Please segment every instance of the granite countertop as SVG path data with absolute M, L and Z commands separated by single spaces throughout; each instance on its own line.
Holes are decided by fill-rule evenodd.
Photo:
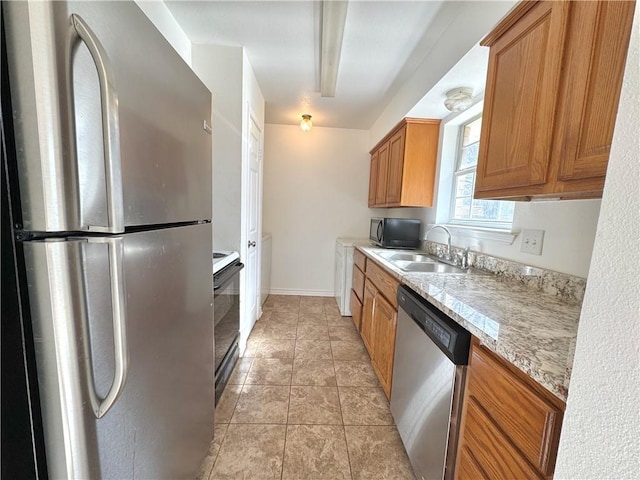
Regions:
M 472 333 L 481 343 L 518 368 L 562 400 L 566 402 L 581 306 L 579 301 L 560 298 L 524 284 L 492 274 L 479 274 L 475 273 L 457 274 L 404 272 L 377 254 L 388 250 L 371 247 L 358 246 L 358 249 L 381 265 L 402 283 L 415 291 Z

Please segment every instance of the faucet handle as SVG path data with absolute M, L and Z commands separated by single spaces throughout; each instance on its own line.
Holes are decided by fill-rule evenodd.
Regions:
M 463 251 L 456 254 L 457 260 L 459 260 L 461 268 L 465 269 L 469 268 L 468 260 L 468 256 L 470 249 L 470 247 L 466 247 Z

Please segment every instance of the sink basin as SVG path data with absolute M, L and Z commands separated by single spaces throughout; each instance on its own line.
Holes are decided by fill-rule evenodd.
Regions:
M 440 262 L 435 258 L 423 253 L 401 252 L 396 252 L 391 251 L 378 253 L 378 255 L 388 261 L 396 267 L 406 272 L 442 273 L 451 274 L 465 274 L 472 270 L 465 270 L 458 267 Z
M 389 259 L 395 261 L 399 260 L 404 261 L 416 262 L 427 263 L 436 263 L 437 261 L 429 256 L 422 254 L 397 254 Z
M 434 263 L 438 261 L 429 256 L 424 254 L 410 253 L 400 253 L 386 252 L 379 255 L 389 261 L 396 262 L 400 261 L 407 262 L 415 262 Z
M 466 274 L 467 271 L 454 266 L 449 265 L 440 263 L 411 262 L 408 263 L 408 264 L 399 268 L 409 272 L 441 273 L 449 273 Z

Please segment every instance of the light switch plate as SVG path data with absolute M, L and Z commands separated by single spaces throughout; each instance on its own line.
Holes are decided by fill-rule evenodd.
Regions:
M 521 252 L 529 253 L 537 255 L 542 255 L 542 250 L 544 234 L 544 230 L 522 230 L 522 237 Z

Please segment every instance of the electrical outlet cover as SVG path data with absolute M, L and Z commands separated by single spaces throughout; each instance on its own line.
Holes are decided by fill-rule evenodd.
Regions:
M 521 251 L 527 253 L 538 255 L 542 255 L 542 250 L 544 234 L 544 230 L 523 230 L 522 234 L 522 238 Z

